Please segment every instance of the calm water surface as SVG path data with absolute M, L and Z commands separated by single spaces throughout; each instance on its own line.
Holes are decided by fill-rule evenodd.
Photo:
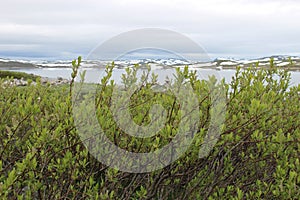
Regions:
M 55 78 L 60 77 L 70 79 L 72 70 L 71 68 L 33 68 L 25 69 L 19 68 L 21 69 L 4 69 L 8 70 L 24 72 L 51 78 Z M 228 84 L 230 82 L 232 77 L 235 74 L 236 70 L 223 70 L 207 69 L 203 69 L 197 68 L 199 69 L 192 69 L 197 71 L 198 78 L 207 79 L 208 76 L 215 75 L 219 79 L 225 78 L 225 80 Z M 86 82 L 99 82 L 105 74 L 105 69 L 101 68 L 102 69 L 92 68 L 84 68 L 81 70 L 86 70 Z M 158 75 L 158 82 L 163 83 L 167 76 L 171 79 L 174 77 L 175 69 L 156 69 L 151 71 Z M 298 85 L 300 82 L 300 71 L 291 71 L 291 86 Z M 121 83 L 121 75 L 126 71 L 123 69 L 115 68 L 112 77 L 117 83 Z

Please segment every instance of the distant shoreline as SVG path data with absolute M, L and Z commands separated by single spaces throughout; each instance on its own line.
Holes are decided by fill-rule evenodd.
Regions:
M 151 66 L 161 68 L 168 68 L 181 67 L 187 65 L 192 69 L 202 68 L 207 69 L 214 69 L 218 70 L 235 69 L 239 66 L 242 68 L 247 68 L 252 66 L 256 66 L 259 68 L 264 68 L 270 66 L 270 60 L 272 59 L 275 66 L 286 68 L 291 71 L 296 71 L 300 70 L 300 57 L 292 56 L 293 57 L 285 56 L 273 56 L 269 57 L 265 57 L 257 59 L 246 60 L 242 60 L 226 58 L 218 58 L 212 61 L 208 62 L 189 62 L 184 60 L 176 59 L 152 59 L 130 60 L 125 60 L 115 61 L 115 68 L 123 68 L 137 64 L 144 66 L 148 64 Z M 0 69 L 7 70 L 29 69 L 44 68 L 71 68 L 72 66 L 70 61 L 31 61 L 2 59 L 0 59 Z M 105 68 L 106 64 L 112 63 L 109 61 L 83 61 L 81 68 Z M 293 63 L 291 66 L 291 62 Z

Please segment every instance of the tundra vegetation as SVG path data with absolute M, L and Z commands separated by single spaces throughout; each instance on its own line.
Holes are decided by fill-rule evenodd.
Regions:
M 229 84 L 224 84 L 226 91 L 226 107 L 225 120 L 219 140 L 206 157 L 199 158 L 198 153 L 209 127 L 212 104 L 209 87 L 214 78 L 210 81 L 198 79 L 193 72 L 186 69 L 176 71 L 175 77 L 191 84 L 199 100 L 199 126 L 192 144 L 187 151 L 178 160 L 162 169 L 146 173 L 129 173 L 110 168 L 94 158 L 83 144 L 77 132 L 72 111 L 72 89 L 81 59 L 73 62 L 72 81 L 68 84 L 57 86 L 39 84 L 38 77 L 36 83 L 23 87 L 7 87 L 3 84 L 7 78 L 0 79 L 0 199 L 294 199 L 300 196 L 300 102 L 300 85 L 289 87 L 290 75 L 288 71 L 272 65 L 268 68 L 258 69 L 254 66 L 243 70 L 239 68 Z M 107 73 L 100 83 L 95 98 L 98 120 L 110 140 L 121 148 L 134 152 L 150 152 L 167 144 L 175 136 L 181 115 L 180 106 L 175 97 L 168 93 L 153 92 L 151 87 L 156 81 L 155 76 L 131 97 L 130 105 L 131 119 L 142 126 L 150 122 L 149 110 L 154 103 L 159 103 L 165 108 L 168 114 L 166 126 L 153 137 L 143 139 L 130 136 L 117 127 L 110 110 L 113 82 L 110 81 L 114 64 L 107 66 Z M 135 77 L 137 67 L 127 70 L 123 77 L 125 82 L 127 77 Z
M 3 79 L 7 78 L 12 79 L 12 78 L 19 79 L 29 80 L 29 79 L 33 81 L 37 81 L 35 80 L 38 78 L 40 77 L 32 74 L 29 74 L 21 72 L 17 72 L 9 71 L 0 70 L 0 78 Z

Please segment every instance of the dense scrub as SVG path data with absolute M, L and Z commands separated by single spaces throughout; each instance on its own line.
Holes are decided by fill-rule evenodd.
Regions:
M 32 74 L 28 74 L 23 72 L 16 72 L 10 71 L 0 70 L 0 78 L 12 78 L 19 79 L 23 78 L 25 80 L 32 79 L 30 80 L 37 81 L 35 80 L 39 78 L 40 77 Z
M 300 86 L 289 88 L 289 75 L 287 71 L 271 68 L 258 70 L 251 68 L 242 71 L 238 69 L 236 75 L 226 87 L 227 105 L 225 122 L 220 139 L 208 156 L 203 158 L 198 158 L 198 151 L 209 124 L 211 102 L 207 82 L 196 78 L 192 72 L 178 71 L 176 75 L 191 83 L 199 99 L 199 107 L 200 121 L 198 133 L 191 147 L 180 159 L 163 169 L 147 173 L 126 173 L 107 167 L 92 157 L 80 140 L 74 122 L 71 107 L 71 92 L 69 86 L 31 85 L 33 86 L 3 88 L 0 79 L 0 199 L 7 199 L 195 199 L 293 199 L 300 195 L 300 169 L 299 164 L 300 152 Z M 179 106 L 172 95 L 164 96 L 151 92 L 151 83 L 145 84 L 145 87 L 132 97 L 132 116 L 136 123 L 147 124 L 149 119 L 147 110 L 153 102 L 161 102 L 168 111 L 173 110 L 169 116 L 168 127 L 163 129 L 157 137 L 146 140 L 135 139 L 125 134 L 115 125 L 108 109 L 111 96 L 110 81 L 102 80 L 96 98 L 99 122 L 107 131 L 107 136 L 116 144 L 131 151 L 142 152 L 151 151 L 164 145 L 175 134 Z M 76 63 L 73 63 L 75 71 L 72 77 L 76 76 Z

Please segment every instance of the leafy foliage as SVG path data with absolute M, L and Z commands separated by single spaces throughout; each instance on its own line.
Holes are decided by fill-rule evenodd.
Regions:
M 23 72 L 18 72 L 8 71 L 0 70 L 0 78 L 14 78 L 19 79 L 24 78 L 26 80 L 30 79 L 34 81 L 35 81 L 40 77 L 32 74 L 28 74 Z
M 197 79 L 193 72 L 177 70 L 176 77 L 190 82 L 199 98 L 199 107 L 200 123 L 198 132 L 188 152 L 178 160 L 163 169 L 148 173 L 136 174 L 126 173 L 107 167 L 91 156 L 78 137 L 71 110 L 71 96 L 72 90 L 69 85 L 55 86 L 37 84 L 24 87 L 2 87 L 4 80 L 0 79 L 0 153 L 0 199 L 221 199 L 292 199 L 300 195 L 299 141 L 300 135 L 300 86 L 289 87 L 289 72 L 273 67 L 267 69 L 238 69 L 230 84 L 226 85 L 227 106 L 225 122 L 220 140 L 206 158 L 198 158 L 198 150 L 208 129 L 212 102 L 207 81 Z M 170 93 L 163 94 L 152 92 L 152 86 L 155 80 L 144 84 L 143 88 L 131 97 L 131 116 L 136 123 L 146 125 L 149 121 L 149 108 L 155 103 L 162 103 L 168 114 L 167 125 L 154 137 L 148 139 L 132 138 L 117 127 L 109 110 L 113 82 L 109 82 L 112 66 L 107 66 L 107 76 L 102 79 L 96 98 L 96 105 L 99 122 L 107 131 L 107 135 L 114 143 L 123 148 L 135 152 L 148 152 L 165 145 L 176 133 L 177 122 L 180 118 L 179 105 Z M 73 62 L 73 78 L 75 78 L 81 60 L 77 63 Z M 126 76 L 135 76 L 134 70 L 127 70 Z

